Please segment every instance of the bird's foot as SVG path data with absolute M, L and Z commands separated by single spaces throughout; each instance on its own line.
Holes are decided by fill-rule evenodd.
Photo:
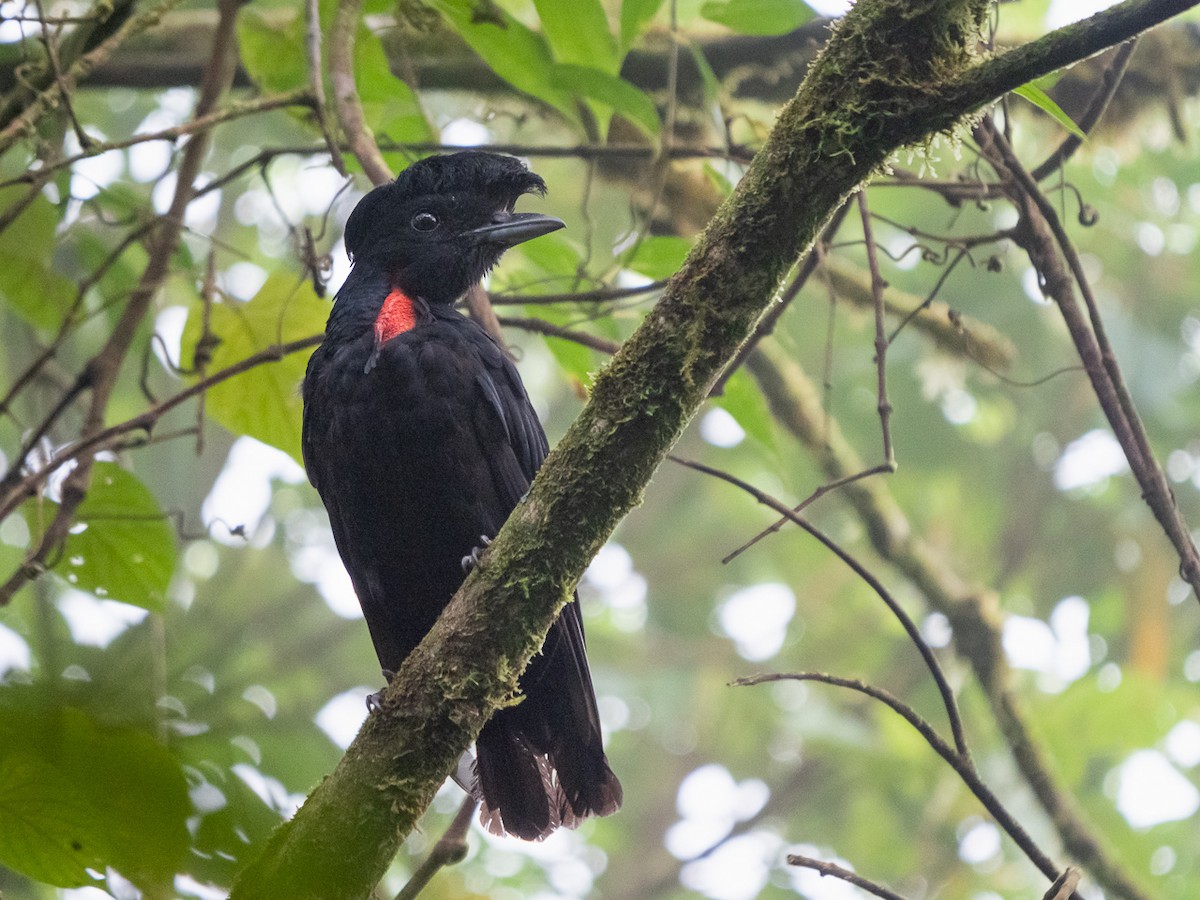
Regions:
M 470 553 L 462 558 L 461 563 L 462 568 L 465 574 L 469 574 L 478 564 L 483 553 L 492 542 L 492 539 L 485 535 L 480 535 L 479 539 L 482 544 L 473 548 Z
M 368 714 L 373 714 L 382 711 L 382 699 L 383 695 L 386 690 L 386 686 L 376 692 L 369 694 L 366 698 L 366 705 L 368 710 Z M 382 674 L 389 686 L 395 676 L 395 672 L 383 668 Z

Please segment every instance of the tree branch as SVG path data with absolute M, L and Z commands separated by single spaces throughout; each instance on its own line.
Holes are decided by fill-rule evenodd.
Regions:
M 1043 291 L 1056 302 L 1103 411 L 1129 463 L 1146 502 L 1179 556 L 1181 577 L 1190 584 L 1200 601 L 1200 555 L 1167 481 L 1165 473 L 1156 460 L 1147 435 L 1107 335 L 1096 301 L 1073 245 L 1054 208 L 1004 139 L 986 120 L 979 126 L 985 152 L 993 163 L 1013 175 L 1012 199 L 1022 217 L 1013 235 L 1043 279 Z M 1076 294 L 1077 287 L 1087 311 L 1086 319 Z
M 830 862 L 823 861 L 797 854 L 789 854 L 786 859 L 789 865 L 813 869 L 823 876 L 831 876 L 855 886 L 885 900 L 906 900 L 903 896 L 894 892 L 883 886 L 864 878 L 849 870 Z
M 367 126 L 358 93 L 353 70 L 355 41 L 362 14 L 362 0 L 339 0 L 330 30 L 328 55 L 335 109 L 340 124 L 347 137 L 352 152 L 373 185 L 378 186 L 391 181 L 393 176 Z

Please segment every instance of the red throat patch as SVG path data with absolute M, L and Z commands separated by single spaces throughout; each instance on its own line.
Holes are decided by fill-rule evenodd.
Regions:
M 398 288 L 394 288 L 385 299 L 375 322 L 375 333 L 377 346 L 400 334 L 410 330 L 416 325 L 416 311 L 412 300 Z

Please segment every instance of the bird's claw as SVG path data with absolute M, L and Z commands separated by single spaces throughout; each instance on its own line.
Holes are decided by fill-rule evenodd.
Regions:
M 365 698 L 368 714 L 374 714 L 380 712 L 383 708 L 382 699 L 387 687 L 391 683 L 395 676 L 395 672 L 383 668 L 382 673 L 387 683 L 385 687 L 376 692 L 370 694 Z
M 464 574 L 468 574 L 479 564 L 481 556 L 486 549 L 492 543 L 492 539 L 485 535 L 480 535 L 479 539 L 482 544 L 473 548 L 470 553 L 461 559 L 461 564 Z

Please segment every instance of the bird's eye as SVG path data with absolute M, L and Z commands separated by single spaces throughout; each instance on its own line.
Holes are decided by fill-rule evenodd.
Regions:
M 423 232 L 428 232 L 437 228 L 439 223 L 437 217 L 428 212 L 422 212 L 415 215 L 411 222 L 412 227 L 416 230 Z

